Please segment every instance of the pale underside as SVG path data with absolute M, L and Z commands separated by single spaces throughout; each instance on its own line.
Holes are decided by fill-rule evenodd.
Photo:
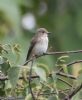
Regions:
M 44 53 L 46 53 L 46 52 L 48 48 L 48 39 L 47 35 L 44 35 L 42 36 L 38 38 L 37 37 L 37 42 L 35 39 L 36 37 L 33 38 L 28 52 L 27 59 L 25 60 L 29 60 L 28 59 L 33 57 L 34 56 L 40 55 Z

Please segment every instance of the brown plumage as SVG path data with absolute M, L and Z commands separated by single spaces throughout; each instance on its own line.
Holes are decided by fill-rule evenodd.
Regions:
M 34 56 L 44 53 L 45 53 L 48 47 L 48 33 L 51 33 L 49 32 L 44 28 L 40 28 L 38 29 L 37 30 L 35 36 L 32 38 L 30 46 L 28 52 L 26 59 L 26 62 L 30 57 Z M 42 43 L 42 44 L 41 45 L 41 43 Z M 40 49 L 39 50 L 39 48 L 40 48 Z M 41 51 L 41 49 L 42 49 L 42 50 Z

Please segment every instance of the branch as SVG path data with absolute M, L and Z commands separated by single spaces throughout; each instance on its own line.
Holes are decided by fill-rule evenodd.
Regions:
M 82 63 L 82 60 L 76 60 L 78 61 L 74 61 L 72 62 L 67 64 L 67 68 L 68 67 L 77 63 Z M 63 69 L 62 67 L 59 71 L 59 72 L 63 70 Z
M 56 71 L 56 75 L 61 75 L 59 76 L 67 77 L 72 79 L 76 79 L 77 78 L 72 75 L 67 74 L 60 72 L 62 69 L 62 67 L 57 73 Z M 73 62 L 72 62 L 68 64 L 67 65 L 68 68 L 70 66 L 77 63 L 81 63 L 82 61 L 82 60 L 78 60 Z M 8 80 L 8 76 L 0 76 L 0 81 L 3 81 Z M 32 78 L 39 78 L 39 76 L 37 75 L 33 76 L 30 77 Z M 51 75 L 53 74 L 49 74 L 49 77 L 53 76 Z M 23 77 L 19 77 L 19 79 L 23 79 Z M 27 79 L 29 79 L 28 76 Z
M 39 94 L 42 95 L 54 95 L 58 93 L 56 92 L 46 93 L 43 91 L 41 92 L 44 92 Z M 66 92 L 70 90 L 71 89 L 67 89 L 63 90 L 58 90 L 58 92 L 62 93 L 63 91 Z
M 77 50 L 75 51 L 71 51 L 57 52 L 48 52 L 44 54 L 37 56 L 36 59 L 42 56 L 48 55 L 52 55 L 65 54 L 69 54 L 78 53 L 82 53 L 82 50 Z M 31 66 L 29 76 L 30 77 L 26 77 L 29 79 L 29 85 L 31 93 L 33 100 L 35 100 L 34 94 L 33 94 L 31 86 L 31 78 L 39 78 L 39 76 L 35 75 L 37 76 L 31 76 L 32 72 L 32 64 Z M 66 96 L 64 100 L 68 100 L 72 98 L 75 94 L 81 90 L 82 86 L 82 84 L 75 89 L 67 96 Z M 59 72 L 62 70 L 62 67 L 60 71 L 55 74 L 58 75 L 71 78 L 72 79 L 76 79 L 74 76 L 63 73 Z M 67 67 L 77 63 L 81 63 L 82 61 L 82 60 L 78 60 L 73 62 L 72 62 L 68 64 L 67 63 Z M 7 76 L 2 77 L 1 75 L 0 80 L 1 81 L 3 81 L 8 80 L 8 76 Z M 30 59 L 31 60 L 26 61 L 24 65 L 25 65 L 29 62 L 33 61 L 34 57 Z M 53 74 L 49 74 L 49 77 L 53 76 L 51 75 Z M 19 77 L 19 79 L 23 79 L 23 77 Z M 67 84 L 68 84 L 68 83 L 67 82 Z M 70 86 L 71 86 L 71 85 L 70 84 Z
M 58 75 L 69 78 L 74 79 L 75 79 L 77 78 L 72 75 L 63 73 L 64 72 L 57 72 L 56 75 Z
M 72 75 L 66 74 L 62 72 L 58 73 L 60 72 L 57 72 L 56 75 L 58 75 L 69 78 L 74 79 L 78 79 Z M 8 76 L 3 76 L 1 77 L 0 75 L 0 81 L 3 81 L 8 80 Z M 32 77 L 31 75 L 31 79 L 37 78 L 41 78 L 37 75 L 33 75 Z M 53 75 L 51 74 L 50 73 L 48 77 L 51 77 Z M 23 79 L 23 77 L 19 77 L 19 79 Z M 29 77 L 26 78 L 29 79 Z
M 78 61 L 74 61 L 66 65 L 69 66 L 70 66 L 77 63 L 82 63 L 82 60 L 76 60 Z
M 63 82 L 69 86 L 72 87 L 72 85 L 66 81 L 60 78 L 57 79 Z
M 29 78 L 29 86 L 32 97 L 33 100 L 36 100 L 33 93 L 31 85 L 31 78 L 32 72 L 33 60 L 30 67 Z
M 77 50 L 75 51 L 69 51 L 57 52 L 48 52 L 38 56 L 35 58 L 38 58 L 42 56 L 48 55 L 52 55 L 65 54 L 69 54 L 78 53 L 82 53 L 82 50 Z M 23 64 L 26 65 L 26 64 L 34 59 L 34 57 L 30 59 Z
M 24 100 L 26 98 L 22 97 L 16 97 L 10 96 L 12 97 L 0 97 L 0 100 Z M 41 93 L 38 95 L 49 95 L 47 96 L 51 95 L 55 95 L 56 93 L 57 92 L 52 92 L 50 93 Z M 64 90 L 58 90 L 58 92 L 62 93 L 62 91 L 66 91 L 70 89 L 66 89 Z M 42 90 L 42 92 L 43 92 L 43 91 Z M 36 93 L 35 94 L 36 96 Z
M 37 94 L 37 100 L 38 100 L 38 98 L 40 94 L 41 93 L 43 88 L 44 88 L 44 87 L 43 83 L 42 86 L 39 90 Z
M 62 100 L 69 100 L 82 89 L 82 84 L 80 85 L 75 89 L 67 96 Z
M 24 100 L 24 97 L 19 96 L 21 97 L 13 97 L 15 96 L 7 97 L 1 97 L 0 95 L 0 100 Z

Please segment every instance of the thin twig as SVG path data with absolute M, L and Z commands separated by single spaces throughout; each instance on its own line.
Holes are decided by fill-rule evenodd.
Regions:
M 61 71 L 62 69 L 61 67 L 60 71 L 56 73 L 58 75 L 71 78 L 71 79 L 75 79 L 77 78 L 72 75 L 67 75 L 64 73 L 59 72 Z M 74 61 L 68 64 L 67 63 L 67 67 L 68 67 L 74 64 L 78 63 L 82 63 L 82 60 L 76 60 L 78 61 Z M 8 80 L 8 76 L 0 76 L 0 81 L 3 81 Z M 39 76 L 37 75 L 35 76 L 31 76 L 31 78 L 39 78 Z M 53 74 L 49 74 L 49 77 L 53 76 L 51 75 Z M 22 79 L 24 77 L 19 77 L 19 79 Z M 30 59 L 30 61 L 31 61 L 31 60 Z M 27 76 L 27 78 L 28 78 L 28 77 Z
M 63 82 L 69 86 L 72 87 L 72 85 L 66 81 L 60 78 L 57 79 Z
M 76 60 L 78 61 L 74 61 L 72 62 L 67 64 L 67 68 L 68 67 L 77 63 L 82 63 L 82 60 Z M 62 67 L 59 71 L 59 72 L 63 70 L 63 69 Z
M 13 97 L 0 97 L 0 100 L 24 100 L 24 97 L 15 97 L 11 96 Z M 38 95 L 55 95 L 56 93 L 57 92 L 53 92 L 49 93 L 41 93 Z M 64 90 L 59 90 L 60 93 L 62 93 L 62 91 L 66 91 L 70 89 L 66 89 Z M 43 91 L 42 90 L 42 92 L 43 92 Z M 35 93 L 35 95 L 36 95 L 36 94 Z
M 38 56 L 35 58 L 38 58 L 42 56 L 48 55 L 52 55 L 65 54 L 69 54 L 78 53 L 82 53 L 82 50 L 77 50 L 75 51 L 69 51 L 57 52 L 48 52 Z M 34 57 L 30 59 L 23 64 L 26 65 L 26 64 L 34 59 Z
M 49 55 L 54 55 L 58 54 L 56 55 L 61 54 L 69 54 L 78 53 L 82 53 L 82 50 L 78 50 L 74 51 L 70 51 L 58 52 L 48 52 L 39 56 L 35 57 L 38 58 L 42 56 Z M 29 86 L 30 90 L 33 100 L 35 100 L 35 98 L 32 90 L 31 83 L 31 78 L 39 78 L 39 76 L 31 76 L 32 72 L 32 64 L 30 68 L 29 78 L 27 77 L 29 80 Z M 75 89 L 67 96 L 66 96 L 64 100 L 68 100 L 72 98 L 77 92 L 81 90 L 82 86 L 82 84 Z M 68 77 L 72 79 L 77 79 L 75 77 L 71 75 L 70 77 L 70 75 L 62 74 L 59 72 L 55 73 L 58 75 L 60 75 L 66 77 Z M 66 65 L 69 66 L 77 63 L 81 63 L 82 61 L 82 60 L 79 60 L 72 62 Z M 4 76 L 3 78 L 1 75 L 0 80 L 1 81 L 8 80 L 8 76 Z M 24 65 L 26 65 L 28 62 L 33 61 L 34 57 L 30 59 L 31 60 L 26 61 Z M 20 79 L 24 78 L 22 77 L 18 78 Z M 50 76 L 53 74 L 48 75 Z M 33 65 L 33 62 L 32 63 Z
M 57 72 L 56 75 L 58 75 L 69 78 L 74 79 L 78 79 L 72 75 L 63 73 L 64 72 Z
M 82 60 L 79 60 L 72 62 L 66 65 L 69 66 L 70 66 L 77 63 L 81 63 L 82 61 Z
M 24 100 L 26 98 L 22 97 L 12 97 L 14 96 L 10 97 L 1 97 L 0 95 L 0 100 Z
M 70 93 L 68 93 L 70 94 L 63 99 L 64 100 L 69 100 L 82 89 L 82 84 L 80 85 L 76 88 Z
M 61 75 L 59 76 L 67 77 L 73 79 L 78 79 L 72 75 L 67 74 L 60 72 L 59 74 L 57 71 L 56 75 Z M 4 77 L 0 77 L 0 81 L 10 80 L 8 78 L 8 76 L 2 76 Z M 30 77 L 32 78 L 30 79 L 41 78 L 37 75 L 34 75 Z M 53 75 L 51 74 L 50 73 L 48 77 L 51 77 Z M 19 79 L 23 79 L 23 77 L 19 77 Z M 29 79 L 29 77 L 26 78 Z
M 30 67 L 29 78 L 29 86 L 32 97 L 33 100 L 36 100 L 33 93 L 31 85 L 31 78 L 32 72 L 33 60 Z
M 41 89 L 39 89 L 39 92 L 37 94 L 37 100 L 38 100 L 38 98 L 41 92 L 44 87 L 43 83 Z
M 39 94 L 42 95 L 53 95 L 58 94 L 56 92 L 46 93 L 43 91 L 41 92 L 44 92 Z M 60 93 L 69 91 L 71 89 L 65 89 L 63 90 L 58 90 L 59 93 L 60 91 Z

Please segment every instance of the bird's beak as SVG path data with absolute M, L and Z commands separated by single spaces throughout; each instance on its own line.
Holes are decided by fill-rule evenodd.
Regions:
M 47 32 L 47 34 L 51 34 L 51 32 Z

